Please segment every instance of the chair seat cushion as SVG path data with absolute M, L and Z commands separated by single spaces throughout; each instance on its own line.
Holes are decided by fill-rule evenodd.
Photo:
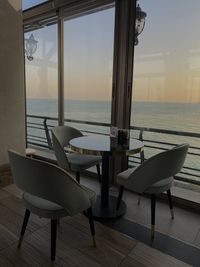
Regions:
M 145 193 L 154 194 L 161 193 L 170 189 L 173 184 L 173 177 L 169 177 L 153 184 L 145 190 Z M 135 171 L 137 167 L 133 168 L 130 168 L 122 172 L 117 175 L 117 182 L 118 184 L 123 186 L 126 187 L 127 181 L 128 180 L 130 175 Z M 133 188 L 132 190 L 134 191 Z
M 166 191 L 172 187 L 173 183 L 173 177 L 171 177 L 161 180 L 160 181 L 155 183 L 145 190 L 145 193 L 154 194 L 158 194 Z
M 62 207 L 53 202 L 40 198 L 31 194 L 25 192 L 23 195 L 23 199 L 25 206 L 29 211 L 34 213 L 38 215 L 39 217 L 50 218 L 57 218 L 67 216 L 69 215 L 66 210 Z
M 69 161 L 70 165 L 72 171 L 79 171 L 84 170 L 100 163 L 102 159 L 100 156 L 87 155 L 83 155 L 76 153 L 69 153 L 68 152 L 67 157 Z

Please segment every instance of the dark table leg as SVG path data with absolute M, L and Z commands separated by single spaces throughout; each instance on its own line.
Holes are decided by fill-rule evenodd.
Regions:
M 103 219 L 108 219 L 115 218 L 124 214 L 126 210 L 126 206 L 124 202 L 122 200 L 121 202 L 119 210 L 116 210 L 117 202 L 117 197 L 113 196 L 109 196 L 109 155 L 103 155 L 102 160 L 102 171 L 101 190 L 101 196 L 98 196 L 94 207 L 93 208 L 93 213 L 94 217 Z
M 103 208 L 107 208 L 109 205 L 109 156 L 107 155 L 103 155 L 102 160 L 102 173 L 101 190 L 101 207 Z

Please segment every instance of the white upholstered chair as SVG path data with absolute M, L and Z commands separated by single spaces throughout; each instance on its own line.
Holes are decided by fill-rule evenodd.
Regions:
M 64 149 L 69 145 L 69 141 L 74 138 L 83 136 L 83 135 L 79 130 L 69 126 L 57 126 L 52 129 L 52 134 L 53 146 L 54 150 L 58 163 L 59 166 L 64 169 L 68 171 L 72 171 L 76 173 L 76 178 L 79 183 L 80 181 L 80 172 L 89 168 L 96 165 L 99 181 L 101 180 L 100 167 L 99 163 L 100 165 L 102 158 L 99 156 L 87 155 L 83 155 L 76 153 L 66 153 L 68 152 Z
M 154 238 L 155 220 L 155 213 L 156 195 L 166 191 L 168 196 L 172 219 L 174 218 L 173 208 L 170 189 L 173 183 L 173 178 L 181 169 L 184 163 L 189 146 L 188 144 L 181 144 L 171 149 L 158 154 L 152 157 L 145 161 L 138 167 L 129 169 L 122 172 L 118 174 L 117 179 L 117 183 L 120 187 L 117 205 L 116 209 L 119 209 L 120 204 L 122 197 L 124 188 L 135 192 L 139 194 L 147 193 L 151 195 L 151 235 L 152 239 Z
M 22 226 L 20 239 L 18 245 L 20 248 L 29 218 L 31 212 L 41 217 L 47 218 L 51 219 L 51 260 L 54 261 L 56 252 L 56 243 L 57 221 L 60 218 L 66 216 L 71 216 L 87 210 L 89 219 L 90 228 L 93 240 L 93 244 L 95 247 L 95 231 L 92 213 L 92 206 L 96 200 L 96 193 L 93 191 L 79 184 L 71 175 L 61 168 L 51 164 L 28 157 L 22 156 L 22 155 L 10 150 L 9 155 L 12 173 L 15 184 L 24 191 L 23 197 L 23 201 L 26 208 L 23 224 Z

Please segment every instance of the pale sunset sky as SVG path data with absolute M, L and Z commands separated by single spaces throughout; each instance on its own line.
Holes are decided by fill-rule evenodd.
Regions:
M 200 32 L 199 23 L 200 1 L 192 0 L 140 0 L 139 2 L 142 9 L 147 13 L 146 24 L 143 32 L 139 37 L 139 44 L 135 48 L 133 95 L 133 101 L 147 101 L 200 103 Z M 102 11 L 70 20 L 66 20 L 64 26 L 65 36 L 64 40 L 65 44 L 64 59 L 65 67 L 64 71 L 65 75 L 65 99 L 90 100 L 111 100 L 112 75 L 115 8 Z M 26 60 L 27 98 L 48 98 L 53 99 L 57 98 L 57 24 L 37 30 L 33 32 L 35 38 L 38 42 L 38 47 L 32 62 Z M 24 2 L 24 9 L 30 7 L 30 3 L 43 2 L 40 0 L 28 0 Z M 25 38 L 29 37 L 31 33 L 26 33 Z

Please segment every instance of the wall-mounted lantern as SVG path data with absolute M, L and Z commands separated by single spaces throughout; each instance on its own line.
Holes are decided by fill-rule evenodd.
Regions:
M 36 41 L 32 33 L 29 38 L 25 39 L 25 53 L 27 57 L 28 60 L 31 61 L 33 60 L 33 55 L 36 51 L 37 49 L 37 45 L 38 41 Z
M 147 15 L 143 10 L 142 12 L 141 6 L 140 8 L 139 3 L 136 8 L 136 12 L 135 27 L 135 38 L 134 45 L 138 45 L 139 42 L 138 37 L 142 32 L 144 28 L 145 24 L 145 19 Z

